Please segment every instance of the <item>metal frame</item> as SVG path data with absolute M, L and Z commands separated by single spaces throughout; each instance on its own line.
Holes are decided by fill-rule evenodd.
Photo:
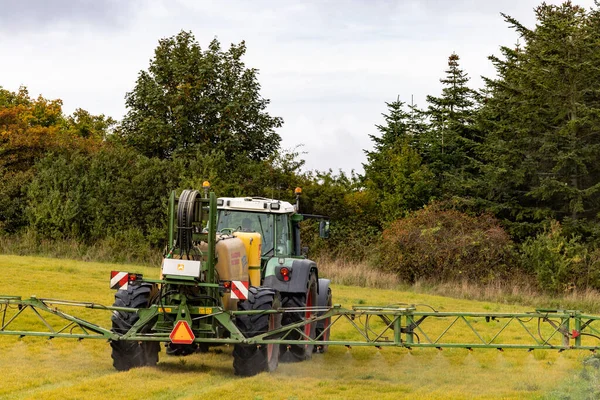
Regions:
M 394 306 L 382 307 L 358 306 L 348 309 L 336 305 L 330 308 L 294 308 L 260 311 L 227 311 L 219 307 L 205 307 L 201 310 L 190 307 L 185 311 L 195 319 L 214 318 L 220 327 L 230 334 L 217 337 L 196 337 L 195 343 L 221 344 L 313 344 L 317 346 L 327 345 L 419 348 L 508 349 L 556 349 L 560 351 L 572 349 L 595 351 L 600 348 L 600 316 L 586 315 L 574 310 L 539 310 L 527 313 L 510 313 L 418 311 L 416 306 L 398 307 Z M 52 338 L 101 339 L 115 341 L 127 340 L 169 342 L 169 332 L 140 333 L 141 328 L 159 314 L 165 314 L 165 310 L 158 306 L 142 309 L 108 306 L 92 303 L 31 297 L 27 299 L 11 296 L 0 296 L 0 335 L 37 336 Z M 233 321 L 235 316 L 245 314 L 299 312 L 312 311 L 312 318 L 255 336 L 246 337 L 238 330 Z M 126 334 L 120 334 L 59 310 L 56 306 L 79 307 L 97 310 L 136 312 L 141 316 L 138 321 Z M 313 339 L 304 334 L 304 325 L 331 318 L 327 330 L 342 326 L 360 339 L 354 340 L 340 340 L 331 335 L 331 340 L 325 342 L 326 330 Z M 28 309 L 46 327 L 47 331 L 35 331 L 12 328 Z M 49 316 L 59 317 L 61 325 L 55 328 Z M 287 339 L 293 331 L 299 333 L 300 340 Z M 169 306 L 172 315 L 179 315 L 181 310 Z M 470 341 L 463 339 L 466 332 L 477 339 Z M 435 323 L 435 328 L 428 326 L 431 322 Z

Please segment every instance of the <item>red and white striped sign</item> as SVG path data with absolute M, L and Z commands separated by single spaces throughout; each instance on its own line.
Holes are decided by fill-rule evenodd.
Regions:
M 126 272 L 115 271 L 111 271 L 111 275 L 110 286 L 111 289 L 126 290 L 128 289 L 129 274 Z
M 231 299 L 245 300 L 248 298 L 248 294 L 249 282 L 247 281 L 231 281 L 232 285 L 231 286 Z

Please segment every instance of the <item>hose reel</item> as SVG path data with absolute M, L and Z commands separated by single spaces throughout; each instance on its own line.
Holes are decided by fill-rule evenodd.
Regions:
M 189 260 L 190 252 L 193 248 L 193 222 L 195 221 L 196 199 L 200 193 L 196 190 L 183 190 L 179 199 L 177 211 L 177 237 L 175 247 L 180 249 L 180 257 L 183 257 L 184 253 Z

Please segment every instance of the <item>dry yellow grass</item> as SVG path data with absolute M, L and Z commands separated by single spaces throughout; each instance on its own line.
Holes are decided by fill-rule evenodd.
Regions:
M 499 352 L 488 350 L 470 352 L 463 350 L 384 349 L 331 347 L 329 352 L 305 363 L 281 365 L 275 373 L 248 378 L 238 378 L 233 375 L 230 347 L 213 348 L 208 354 L 196 354 L 186 358 L 166 357 L 163 352 L 157 368 L 139 368 L 121 374 L 112 369 L 109 345 L 102 341 L 49 340 L 32 338 L 0 337 L 0 372 L 1 376 L 0 399 L 199 399 L 237 398 L 242 399 L 394 399 L 410 398 L 429 399 L 502 399 L 542 398 L 567 379 L 577 383 L 577 376 L 586 353 L 538 351 L 531 353 L 516 351 Z M 111 269 L 134 270 L 151 276 L 158 275 L 158 269 L 31 257 L 0 256 L 0 294 L 31 295 L 112 303 L 114 293 L 108 289 L 108 273 Z M 438 309 L 470 311 L 526 311 L 523 307 L 394 290 L 377 290 L 335 284 L 333 288 L 334 302 L 348 306 L 354 304 L 427 303 Z M 108 326 L 110 315 L 102 311 L 81 310 L 80 315 Z M 332 332 L 332 339 L 354 337 L 348 325 L 341 325 Z
M 395 274 L 376 269 L 372 267 L 366 262 L 356 262 L 344 260 L 333 260 L 322 258 L 318 262 L 320 276 L 330 279 L 333 283 L 343 285 L 385 289 L 394 289 L 399 287 L 401 282 Z
M 454 282 L 437 282 L 419 281 L 412 285 L 405 284 L 393 273 L 376 269 L 365 262 L 352 262 L 344 260 L 330 260 L 326 258 L 319 260 L 320 275 L 330 279 L 336 284 L 383 289 L 394 289 L 419 293 L 440 295 L 460 299 L 476 300 L 543 308 L 572 309 L 579 310 L 589 313 L 600 313 L 600 292 L 593 289 L 574 289 L 567 293 L 550 295 L 539 291 L 531 277 L 525 276 L 517 276 L 509 281 L 498 281 L 485 285 L 481 285 L 470 281 Z

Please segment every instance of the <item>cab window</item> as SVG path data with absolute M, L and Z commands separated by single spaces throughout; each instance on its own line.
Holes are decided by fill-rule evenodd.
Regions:
M 224 210 L 219 210 L 217 228 L 218 231 L 228 230 L 233 231 L 256 232 L 261 234 L 262 240 L 262 256 L 272 255 L 274 251 L 273 237 L 274 227 L 273 215 L 269 214 L 251 212 Z
M 276 226 L 276 237 L 277 241 L 276 246 L 276 254 L 279 256 L 289 256 L 291 253 L 291 249 L 290 230 L 289 228 L 287 214 L 275 214 Z

